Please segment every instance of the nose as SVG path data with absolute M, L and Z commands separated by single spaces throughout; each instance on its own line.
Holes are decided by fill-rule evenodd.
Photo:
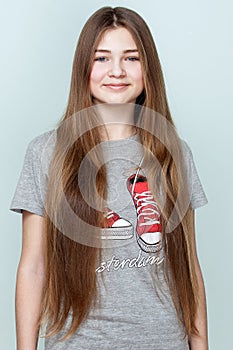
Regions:
M 110 77 L 112 77 L 110 76 L 116 77 L 118 78 L 126 75 L 126 72 L 123 66 L 123 63 L 119 60 L 114 60 L 112 63 L 108 73 Z

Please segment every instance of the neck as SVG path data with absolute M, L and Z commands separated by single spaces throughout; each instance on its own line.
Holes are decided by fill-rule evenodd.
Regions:
M 136 131 L 134 123 L 134 112 L 135 104 L 96 104 L 96 108 L 97 112 L 100 116 L 105 126 L 103 134 L 103 139 L 108 140 L 114 140 L 123 139 L 135 134 Z
M 106 140 L 118 140 L 127 138 L 131 136 L 136 133 L 136 129 L 132 125 L 126 124 L 122 124 L 114 123 L 106 126 L 106 131 L 107 132 L 103 133 L 103 139 Z

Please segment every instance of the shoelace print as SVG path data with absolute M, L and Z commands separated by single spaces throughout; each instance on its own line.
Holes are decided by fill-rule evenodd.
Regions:
M 160 221 L 155 219 L 155 214 L 157 219 L 161 215 L 159 214 L 158 205 L 156 204 L 150 191 L 145 191 L 141 193 L 132 194 L 134 199 L 137 203 L 137 211 L 139 223 L 139 226 L 151 225 L 156 224 L 160 224 Z M 146 222 L 140 222 L 140 216 L 143 216 L 144 220 L 146 220 Z M 133 192 L 134 187 L 133 185 L 132 190 Z M 150 205 L 150 207 L 147 206 Z M 148 208 L 143 208 L 146 207 Z
M 114 212 L 112 211 L 107 212 L 105 215 L 104 215 L 106 219 L 109 219 L 113 217 L 114 216 Z

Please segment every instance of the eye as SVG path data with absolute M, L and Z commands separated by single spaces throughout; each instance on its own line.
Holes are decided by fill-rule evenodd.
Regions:
M 107 61 L 107 57 L 101 56 L 102 57 L 97 57 L 93 60 L 95 61 L 100 62 L 106 62 Z
M 126 60 L 134 62 L 132 61 L 139 61 L 139 57 L 133 56 L 129 56 L 131 57 L 127 57 Z

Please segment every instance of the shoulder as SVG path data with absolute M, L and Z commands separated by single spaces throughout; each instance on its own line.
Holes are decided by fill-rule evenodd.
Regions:
M 193 154 L 191 149 L 189 145 L 186 140 L 180 138 L 181 149 L 184 159 L 185 162 L 193 160 Z
M 56 142 L 56 129 L 52 129 L 37 136 L 32 139 L 31 140 L 28 144 L 25 156 L 25 166 L 31 166 L 38 172 L 41 167 L 43 168 L 43 172 L 47 172 L 48 170 L 49 165 L 53 156 L 53 153 Z
M 181 138 L 180 137 L 181 147 L 182 145 L 182 150 L 186 153 L 192 154 L 191 148 L 190 147 L 187 141 Z
M 38 135 L 32 139 L 30 141 L 27 148 L 33 152 L 35 153 L 39 153 L 43 152 L 43 149 L 50 144 L 51 146 L 54 145 L 56 130 L 54 129 L 48 131 Z

